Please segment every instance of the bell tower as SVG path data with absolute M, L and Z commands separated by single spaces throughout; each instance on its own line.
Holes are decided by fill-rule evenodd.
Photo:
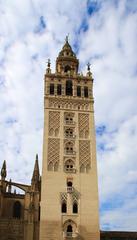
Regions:
M 90 65 L 88 64 L 87 74 L 84 76 L 78 72 L 79 62 L 68 41 L 68 37 L 66 37 L 65 43 L 56 60 L 56 72 L 52 74 L 49 60 L 44 79 L 45 86 L 44 93 L 44 126 L 43 149 L 42 185 L 41 200 L 40 236 L 40 240 L 60 240 L 67 239 L 96 240 L 100 240 L 99 223 L 98 200 L 97 174 L 96 161 L 96 145 L 95 136 L 94 113 L 93 105 L 94 101 L 92 92 L 93 88 L 93 81 L 92 74 L 90 70 Z

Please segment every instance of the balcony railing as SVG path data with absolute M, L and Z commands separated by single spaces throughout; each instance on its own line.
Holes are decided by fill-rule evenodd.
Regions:
M 65 155 L 75 155 L 77 153 L 75 151 L 71 150 L 65 150 Z
M 69 120 L 65 120 L 64 124 L 67 125 L 74 125 L 76 123 L 73 121 Z
M 67 191 L 68 193 L 72 193 L 74 189 L 72 186 L 67 186 Z
M 75 238 L 79 235 L 77 233 L 69 232 L 64 232 L 63 235 L 64 238 Z
M 68 173 L 76 173 L 76 169 L 74 168 L 65 168 L 65 172 Z
M 76 138 L 76 135 L 72 134 L 67 134 L 65 133 L 64 137 L 67 138 L 74 138 L 72 139 Z

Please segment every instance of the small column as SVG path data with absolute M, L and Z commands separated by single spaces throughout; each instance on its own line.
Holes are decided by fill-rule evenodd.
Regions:
M 74 80 L 73 91 L 73 96 L 76 97 L 77 95 L 77 86 Z
M 57 95 L 57 83 L 55 83 L 54 86 L 54 95 Z
M 81 86 L 81 97 L 84 97 L 84 86 Z
M 65 96 L 65 84 L 66 83 L 62 82 L 62 96 Z

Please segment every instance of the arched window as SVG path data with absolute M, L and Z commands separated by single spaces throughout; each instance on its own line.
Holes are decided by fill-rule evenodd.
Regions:
M 65 153 L 69 155 L 69 154 L 73 154 L 73 143 L 71 142 L 67 142 L 65 146 Z
M 72 193 L 73 189 L 73 183 L 70 181 L 68 181 L 67 184 L 67 191 L 68 193 Z
M 54 165 L 54 171 L 58 171 L 58 163 L 57 161 Z
M 61 95 L 62 93 L 62 86 L 63 85 L 59 84 L 57 86 L 57 95 Z
M 88 98 L 88 87 L 85 86 L 84 89 L 84 97 Z
M 72 185 L 73 185 L 71 181 L 68 181 L 67 184 L 68 187 L 72 187 Z
M 21 203 L 18 201 L 16 201 L 13 206 L 13 218 L 16 218 L 20 219 L 21 217 Z
M 68 137 L 66 138 L 71 137 L 72 139 L 73 135 L 73 129 L 69 128 L 65 130 L 65 137 Z
M 80 172 L 83 173 L 85 172 L 85 167 L 83 163 L 80 167 Z
M 50 85 L 50 95 L 54 95 L 54 84 L 52 82 Z
M 78 212 L 78 206 L 77 202 L 74 202 L 73 205 L 73 213 L 77 214 Z
M 53 163 L 51 161 L 48 165 L 48 169 L 49 171 L 53 171 Z
M 68 73 L 66 72 L 71 71 L 71 67 L 68 65 L 66 65 L 64 69 L 64 72 Z
M 81 97 L 81 86 L 77 86 L 77 96 L 80 97 Z
M 73 114 L 67 113 L 65 115 L 65 123 L 68 124 L 73 124 Z
M 72 81 L 71 80 L 67 80 L 66 83 L 66 95 L 71 96 L 73 95 L 72 85 Z
M 65 171 L 68 172 L 73 172 L 74 168 L 74 162 L 70 159 L 66 161 L 65 164 Z
M 61 209 L 62 213 L 66 213 L 67 211 L 67 205 L 65 201 L 63 201 L 62 204 Z
M 72 236 L 73 230 L 72 226 L 70 225 L 68 225 L 67 228 L 67 236 L 70 237 Z
M 88 163 L 86 166 L 86 172 L 88 173 L 90 169 L 90 165 Z
M 76 223 L 72 220 L 70 219 L 68 219 L 63 225 L 63 232 L 65 237 L 72 237 L 70 238 L 74 237 L 76 240 L 78 236 L 78 231 Z

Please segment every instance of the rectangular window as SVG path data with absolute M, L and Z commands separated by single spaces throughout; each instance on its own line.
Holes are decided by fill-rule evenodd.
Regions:
M 80 97 L 81 97 L 81 86 L 77 86 L 77 96 Z
M 84 89 L 84 97 L 87 98 L 88 98 L 88 87 L 85 86 Z
M 62 93 L 62 88 L 61 84 L 58 84 L 57 87 L 57 95 L 61 95 Z
M 50 86 L 50 95 L 54 95 L 54 84 L 51 83 Z

